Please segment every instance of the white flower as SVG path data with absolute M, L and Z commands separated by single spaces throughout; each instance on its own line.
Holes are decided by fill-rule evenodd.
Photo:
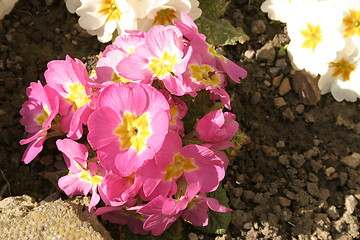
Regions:
M 0 0 L 0 20 L 4 18 L 5 15 L 9 14 L 14 7 L 14 5 L 19 1 L 17 0 Z
M 81 1 L 79 0 L 65 0 L 65 3 L 67 8 L 70 13 L 75 13 L 77 9 L 81 6 Z
M 80 16 L 79 21 L 79 25 L 83 28 L 87 30 L 91 35 L 97 35 L 100 42 L 107 42 L 111 40 L 114 31 L 117 30 L 119 35 L 125 30 L 136 29 L 136 22 L 134 9 L 132 7 L 126 0 L 81 0 L 82 5 L 75 12 Z
M 298 70 L 304 69 L 314 76 L 319 74 L 322 75 L 326 73 L 328 69 L 328 63 L 333 61 L 337 57 L 337 52 L 342 50 L 345 45 L 343 37 L 339 30 L 343 17 L 342 12 L 334 6 L 332 1 L 306 1 L 302 3 L 298 3 L 292 12 L 290 13 L 287 24 L 288 30 L 288 34 L 291 40 L 288 47 L 288 52 L 294 68 Z
M 340 30 L 342 32 L 344 39 L 345 37 L 346 44 L 351 44 L 356 46 L 360 46 L 360 0 L 337 0 L 339 5 L 337 5 L 343 7 L 343 21 Z M 351 55 L 353 49 L 347 48 L 350 52 L 347 53 Z
M 149 6 L 145 17 L 139 20 L 138 23 L 139 30 L 148 31 L 153 25 L 170 25 L 174 19 L 180 19 L 180 11 L 187 14 L 194 20 L 199 18 L 202 12 L 199 6 L 199 2 L 196 0 L 155 0 L 153 4 Z
M 352 45 L 347 45 L 343 51 L 339 52 L 335 60 L 329 63 L 329 69 L 327 73 L 320 78 L 318 85 L 320 89 L 322 94 L 327 94 L 325 93 L 331 92 L 336 101 L 340 101 L 344 100 L 354 102 L 360 97 L 360 66 L 359 62 L 360 54 L 359 48 Z M 346 48 L 357 49 L 348 56 Z
M 295 2 L 302 2 L 306 0 L 266 0 L 262 3 L 261 8 L 261 10 L 266 13 L 268 13 L 268 17 L 271 19 L 276 21 L 280 21 L 286 23 L 289 15 L 293 7 Z

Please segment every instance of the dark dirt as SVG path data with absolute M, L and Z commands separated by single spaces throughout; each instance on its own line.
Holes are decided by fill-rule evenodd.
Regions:
M 251 39 L 242 45 L 230 46 L 221 49 L 227 57 L 238 63 L 248 71 L 248 76 L 240 85 L 229 84 L 229 92 L 235 96 L 232 105 L 242 130 L 249 136 L 249 141 L 243 148 L 238 155 L 233 157 L 224 182 L 230 201 L 230 206 L 234 211 L 228 234 L 217 236 L 205 235 L 187 226 L 184 238 L 202 239 L 359 239 L 359 221 L 360 211 L 357 203 L 360 199 L 360 188 L 359 159 L 356 154 L 351 157 L 343 158 L 360 151 L 360 120 L 359 103 L 337 102 L 329 94 L 325 95 L 314 105 L 310 105 L 293 90 L 293 77 L 295 73 L 282 48 L 289 41 L 284 24 L 270 21 L 265 14 L 260 11 L 260 6 L 263 0 L 233 0 L 226 16 L 234 25 L 242 27 Z M 62 0 L 46 1 L 32 0 L 26 1 L 20 0 L 11 14 L 0 22 L 0 199 L 6 197 L 27 194 L 39 201 L 59 190 L 43 175 L 61 169 L 62 160 L 59 154 L 52 154 L 51 143 L 48 143 L 49 151 L 41 155 L 27 166 L 20 161 L 25 147 L 19 145 L 18 141 L 26 136 L 24 129 L 19 123 L 21 105 L 26 99 L 25 90 L 30 82 L 44 79 L 43 75 L 47 62 L 56 59 L 64 59 L 66 55 L 86 61 L 104 49 L 105 45 L 98 43 L 96 37 L 90 36 L 77 25 L 77 16 L 68 13 Z M 114 225 L 107 224 L 114 238 L 118 236 Z

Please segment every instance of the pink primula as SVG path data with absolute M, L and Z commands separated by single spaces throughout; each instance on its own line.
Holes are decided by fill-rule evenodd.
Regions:
M 184 124 L 182 120 L 185 116 L 187 114 L 188 108 L 185 102 L 183 101 L 179 98 L 170 94 L 168 91 L 162 89 L 158 90 L 164 95 L 168 102 L 170 106 L 170 114 L 171 118 L 169 128 L 170 132 L 171 131 L 177 132 L 180 136 L 184 136 Z
M 216 66 L 218 70 L 227 73 L 232 80 L 238 83 L 247 76 L 247 72 L 242 68 L 230 60 L 220 54 L 217 53 L 214 48 L 205 41 L 206 39 L 205 35 L 199 34 L 198 29 L 196 25 L 187 15 L 182 13 L 181 18 L 182 21 L 174 20 L 174 23 L 180 30 L 184 35 L 185 38 L 189 40 L 188 44 L 193 47 L 194 51 L 201 55 L 205 62 L 209 62 L 209 58 L 216 60 Z
M 42 150 L 44 141 L 45 141 L 48 135 L 48 131 L 52 126 L 55 117 L 59 111 L 59 96 L 55 90 L 46 85 L 43 87 L 39 80 L 38 82 L 32 82 L 28 88 L 27 87 L 26 93 L 29 99 L 25 101 L 20 111 L 21 117 L 20 123 L 25 126 L 25 130 L 29 133 L 28 138 L 20 141 L 20 145 L 29 144 L 23 155 L 22 160 L 26 164 L 32 161 L 39 153 Z M 54 136 L 59 135 L 59 129 L 54 129 Z
M 185 194 L 178 199 L 168 198 L 160 195 L 155 198 L 145 205 L 137 211 L 147 217 L 143 226 L 145 230 L 150 230 L 155 237 L 163 233 L 166 229 L 170 227 L 172 223 L 176 221 L 183 214 L 183 210 L 187 207 L 188 203 L 195 197 L 198 192 L 200 188 L 199 183 L 193 183 L 188 186 L 186 190 Z
M 98 107 L 89 118 L 88 123 L 89 134 L 88 135 L 88 141 L 93 149 L 97 150 L 98 159 L 104 168 L 112 171 L 120 176 L 125 177 L 130 175 L 143 165 L 144 161 L 153 158 L 155 154 L 161 147 L 168 131 L 169 123 L 169 105 L 163 95 L 154 88 L 145 84 L 133 83 L 124 84 L 120 83 L 110 85 L 103 90 L 100 95 L 98 101 Z
M 184 46 L 183 37 L 179 29 L 173 26 L 165 26 L 157 25 L 150 30 L 145 37 L 146 44 L 140 45 L 135 49 L 135 52 L 128 57 L 121 61 L 117 68 L 121 76 L 125 77 L 125 78 L 137 81 L 139 80 L 150 81 L 157 79 L 161 80 L 168 91 L 175 95 L 184 95 L 187 90 L 182 78 L 182 74 L 186 69 L 187 63 L 191 55 L 192 50 L 191 46 L 184 55 L 183 50 Z
M 62 98 L 60 100 L 60 113 L 62 117 L 61 123 L 61 127 L 64 132 L 68 133 L 67 137 L 76 140 L 82 136 L 83 130 L 82 125 L 86 123 L 88 117 L 92 111 L 90 107 L 91 97 L 92 96 L 90 82 L 92 81 L 88 76 L 85 66 L 80 60 L 76 59 L 74 60 L 67 55 L 65 60 L 55 60 L 48 63 L 47 68 L 44 75 L 48 85 L 57 91 Z
M 236 121 L 236 115 L 232 113 L 228 112 L 224 112 L 220 109 L 211 112 L 207 114 L 202 118 L 198 121 L 195 127 L 196 133 L 199 139 L 204 142 L 212 144 L 212 148 L 220 150 L 235 146 L 230 141 L 236 133 L 238 129 L 239 125 Z
M 203 146 L 195 145 L 193 144 L 182 147 L 182 141 L 178 134 L 171 132 L 169 132 L 165 139 L 163 146 L 159 152 L 155 156 L 155 162 L 149 161 L 142 170 L 141 173 L 143 177 L 143 192 L 145 200 L 149 200 L 157 195 L 161 195 L 165 196 L 173 194 L 177 191 L 176 183 L 178 179 L 184 176 L 188 184 L 196 183 L 200 183 L 200 192 L 210 192 L 216 190 L 220 181 L 224 178 L 226 165 L 222 158 L 213 151 Z
M 101 215 L 101 217 L 105 220 L 107 220 L 113 223 L 115 223 L 128 226 L 132 233 L 144 235 L 149 234 L 149 231 L 147 231 L 143 229 L 143 225 L 145 218 L 140 214 L 135 211 L 140 208 L 136 206 L 132 208 L 130 207 L 124 206 L 118 207 L 108 206 L 104 206 L 106 207 L 101 207 L 96 210 L 95 215 Z M 132 210 L 135 208 L 136 210 Z
M 213 198 L 209 198 L 204 194 L 200 194 L 196 196 L 195 196 L 192 201 L 188 203 L 187 207 L 184 211 L 182 215 L 182 218 L 187 221 L 197 226 L 207 226 L 209 222 L 208 211 L 210 208 L 212 211 L 219 212 L 225 212 L 232 211 L 232 210 L 220 204 L 218 200 Z
M 107 172 L 102 182 L 102 187 L 99 191 L 102 199 L 107 205 L 116 206 L 122 206 L 137 195 L 141 186 L 141 182 L 139 177 L 135 173 L 129 176 L 125 177 L 121 177 L 115 174 L 111 171 L 107 171 Z
M 71 196 L 76 195 L 88 195 L 90 192 L 92 195 L 91 200 L 89 206 L 89 212 L 100 202 L 100 197 L 97 191 L 101 186 L 103 177 L 105 172 L 96 162 L 92 162 L 87 160 L 88 156 L 88 152 L 86 146 L 78 143 L 70 139 L 65 139 L 63 140 L 57 140 L 56 144 L 58 148 L 63 154 L 66 164 L 69 170 L 69 174 L 60 178 L 58 182 L 59 188 L 64 191 L 67 195 Z

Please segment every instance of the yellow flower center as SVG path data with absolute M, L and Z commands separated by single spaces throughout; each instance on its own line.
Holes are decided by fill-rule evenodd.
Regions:
M 187 208 L 187 209 L 191 209 L 197 204 L 201 203 L 202 201 L 203 200 L 193 199 L 188 203 Z
M 114 132 L 114 134 L 118 135 L 121 143 L 120 149 L 123 150 L 127 149 L 131 147 L 135 148 L 136 151 L 139 152 L 143 151 L 146 146 L 146 141 L 148 137 L 151 133 L 148 119 L 148 115 L 145 113 L 138 117 L 135 115 L 128 112 L 125 112 L 120 125 Z
M 78 165 L 78 167 L 81 171 L 80 175 L 80 179 L 85 180 L 83 181 L 91 182 L 93 187 L 99 185 L 102 181 L 102 177 L 98 175 L 92 175 L 87 171 L 86 171 L 80 167 Z
M 38 114 L 35 119 L 35 120 L 41 127 L 44 124 L 50 115 L 50 113 L 47 107 L 44 107 L 43 112 L 42 114 Z
M 132 82 L 132 81 L 126 78 L 120 76 L 116 73 L 114 72 L 113 76 L 111 80 L 113 82 L 117 83 L 121 82 L 123 83 Z
M 344 34 L 345 37 L 349 37 L 357 35 L 358 36 L 360 36 L 360 11 L 350 10 L 349 11 L 350 14 L 343 19 L 343 23 L 346 27 Z
M 120 12 L 119 6 L 116 4 L 116 0 L 102 0 L 103 3 L 99 11 L 97 12 L 100 14 L 106 15 L 108 16 L 106 20 L 106 22 L 114 20 L 120 21 L 121 15 L 124 13 Z
M 220 57 L 222 60 L 226 61 L 226 58 L 222 55 L 217 52 L 216 52 L 215 48 L 211 45 L 208 44 L 209 48 L 208 50 L 210 54 L 211 54 L 216 57 Z
M 202 82 L 207 85 L 209 85 L 213 87 L 219 84 L 221 80 L 219 75 L 213 68 L 208 65 L 204 64 L 205 65 L 190 65 L 191 75 L 191 77 L 195 79 L 197 83 L 198 82 Z
M 308 29 L 303 30 L 300 32 L 305 38 L 305 39 L 302 45 L 302 48 L 311 48 L 314 53 L 315 49 L 317 46 L 322 40 L 322 31 L 319 24 L 315 26 L 310 23 L 307 23 L 307 25 Z
M 66 98 L 66 100 L 70 101 L 75 106 L 75 110 L 90 102 L 91 101 L 86 93 L 85 87 L 81 84 L 73 84 L 75 85 L 70 85 L 68 86 L 69 90 L 69 94 Z
M 178 63 L 176 57 L 177 57 L 176 54 L 172 55 L 170 55 L 166 50 L 160 59 L 157 59 L 153 58 L 149 59 L 149 64 L 148 68 L 151 70 L 156 77 L 160 78 L 174 71 L 174 65 L 176 65 Z
M 169 9 L 162 9 L 158 11 L 156 16 L 155 17 L 153 21 L 153 25 L 171 25 L 173 20 L 176 19 L 176 11 L 168 8 Z
M 334 77 L 337 76 L 341 75 L 342 79 L 342 81 L 348 81 L 350 78 L 350 74 L 355 70 L 355 66 L 347 61 L 346 59 L 342 58 L 340 61 L 336 62 L 331 62 L 329 63 L 329 67 L 333 67 L 334 69 L 332 76 Z
M 197 169 L 197 166 L 193 163 L 193 159 L 192 158 L 188 159 L 184 159 L 182 155 L 178 154 L 175 154 L 173 158 L 173 162 L 172 162 L 166 166 L 164 181 L 168 181 L 181 176 L 184 171 L 188 171 L 192 170 Z
M 176 105 L 172 105 L 171 107 L 170 105 L 170 115 L 171 117 L 170 124 L 174 125 L 176 123 L 176 119 L 175 118 L 177 115 L 179 111 L 178 107 Z

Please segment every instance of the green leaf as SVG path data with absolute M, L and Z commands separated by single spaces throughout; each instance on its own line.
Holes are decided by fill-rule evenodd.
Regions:
M 173 223 L 164 233 L 159 236 L 154 236 L 150 234 L 148 235 L 142 235 L 134 234 L 129 230 L 127 226 L 120 226 L 120 240 L 169 240 L 167 239 L 175 240 L 179 240 L 184 239 L 182 233 L 183 229 L 182 220 L 179 219 Z
M 215 234 L 225 234 L 231 221 L 231 212 L 219 213 L 221 212 L 215 212 L 211 210 L 208 211 L 209 218 L 209 222 L 208 226 L 202 227 L 195 227 L 198 229 L 206 233 Z M 218 200 L 220 204 L 221 204 L 227 207 L 229 206 L 229 200 L 226 194 L 226 191 L 222 188 L 221 184 L 220 184 L 217 190 L 213 192 L 207 194 L 208 197 L 214 198 Z
M 216 46 L 234 45 L 238 42 L 243 43 L 250 39 L 245 33 L 242 28 L 238 27 L 233 27 L 229 21 L 224 19 L 218 19 L 223 16 L 230 2 L 231 1 L 225 0 L 201 0 L 200 3 L 200 7 L 202 10 L 202 14 L 200 18 L 195 21 L 201 33 L 205 34 L 209 43 Z

